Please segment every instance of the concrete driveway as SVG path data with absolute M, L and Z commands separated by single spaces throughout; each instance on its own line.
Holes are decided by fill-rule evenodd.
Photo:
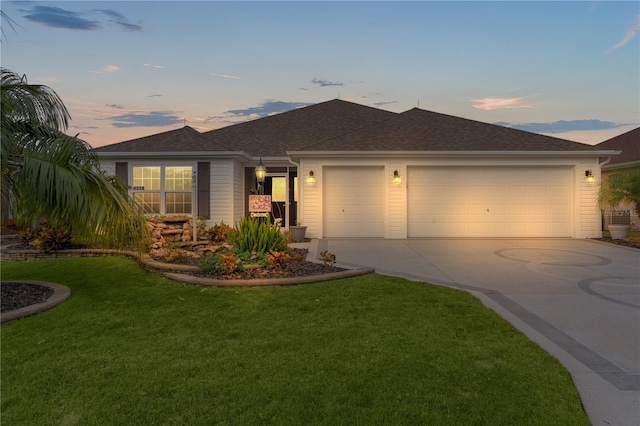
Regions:
M 309 254 L 316 256 L 324 249 L 336 254 L 339 265 L 373 267 L 379 273 L 463 289 L 471 293 L 563 363 L 571 374 L 591 422 L 595 425 L 640 425 L 640 251 L 591 240 L 559 239 L 419 239 L 397 240 L 357 239 L 326 239 L 312 241 Z

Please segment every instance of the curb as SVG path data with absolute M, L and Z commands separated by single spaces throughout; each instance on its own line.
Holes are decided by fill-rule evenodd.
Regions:
M 13 283 L 30 284 L 38 285 L 51 288 L 55 293 L 44 302 L 28 306 L 1 314 L 0 317 L 0 323 L 4 324 L 13 321 L 48 310 L 60 304 L 66 300 L 71 296 L 71 292 L 69 288 L 59 284 L 50 282 L 23 280 L 9 280 Z

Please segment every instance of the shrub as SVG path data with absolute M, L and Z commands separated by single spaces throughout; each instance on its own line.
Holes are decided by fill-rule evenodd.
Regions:
M 226 250 L 220 250 L 208 256 L 200 258 L 197 262 L 197 266 L 199 267 L 204 271 L 216 275 L 228 275 L 242 268 L 242 260 L 236 257 L 235 253 Z
M 332 253 L 327 250 L 325 250 L 320 253 L 320 260 L 322 260 L 324 264 L 324 266 L 332 266 L 335 264 L 336 260 L 336 255 Z
M 285 251 L 288 249 L 286 240 L 281 231 L 279 226 L 273 225 L 266 221 L 260 222 L 252 218 L 243 218 L 228 234 L 228 242 L 233 245 L 236 250 L 242 252 L 255 252 L 259 255 L 272 251 Z
M 284 252 L 274 251 L 270 251 L 270 255 L 268 258 L 269 263 L 272 268 L 280 270 L 284 270 L 287 264 L 291 259 L 290 255 Z
M 228 225 L 223 222 L 219 224 L 214 224 L 214 226 L 206 230 L 206 234 L 211 241 L 217 243 L 226 243 L 228 240 L 228 234 L 234 229 Z
M 33 243 L 37 249 L 46 252 L 53 250 L 58 250 L 63 249 L 71 243 L 72 239 L 72 235 L 70 230 L 63 228 L 56 228 L 51 226 L 44 222 L 38 231 L 36 238 Z

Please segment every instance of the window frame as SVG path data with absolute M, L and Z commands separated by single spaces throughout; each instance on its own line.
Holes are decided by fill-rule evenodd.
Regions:
M 181 163 L 171 164 L 170 163 L 138 163 L 130 165 L 129 181 L 130 189 L 130 196 L 135 200 L 136 194 L 155 193 L 160 193 L 159 202 L 160 212 L 145 212 L 145 214 L 154 216 L 163 215 L 186 215 L 191 216 L 197 208 L 196 202 L 197 192 L 197 180 L 196 176 L 197 170 L 197 165 L 192 163 Z M 140 187 L 134 186 L 135 172 L 135 168 L 144 168 L 148 167 L 160 168 L 160 189 L 135 189 Z M 191 188 L 187 190 L 166 189 L 166 184 L 167 168 L 181 168 L 191 168 Z M 190 194 L 190 212 L 180 213 L 167 213 L 167 194 L 171 193 L 186 194 Z

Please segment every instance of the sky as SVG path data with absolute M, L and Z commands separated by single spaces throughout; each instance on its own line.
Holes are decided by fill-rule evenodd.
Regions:
M 206 131 L 337 98 L 394 112 L 403 112 L 413 107 L 592 144 L 640 127 L 640 2 L 588 1 L 542 2 L 510 1 L 383 1 L 327 2 L 121 1 L 4 1 L 0 8 L 15 24 L 2 20 L 1 66 L 27 77 L 30 84 L 45 84 L 57 92 L 73 117 L 68 131 L 97 147 L 187 126 Z

